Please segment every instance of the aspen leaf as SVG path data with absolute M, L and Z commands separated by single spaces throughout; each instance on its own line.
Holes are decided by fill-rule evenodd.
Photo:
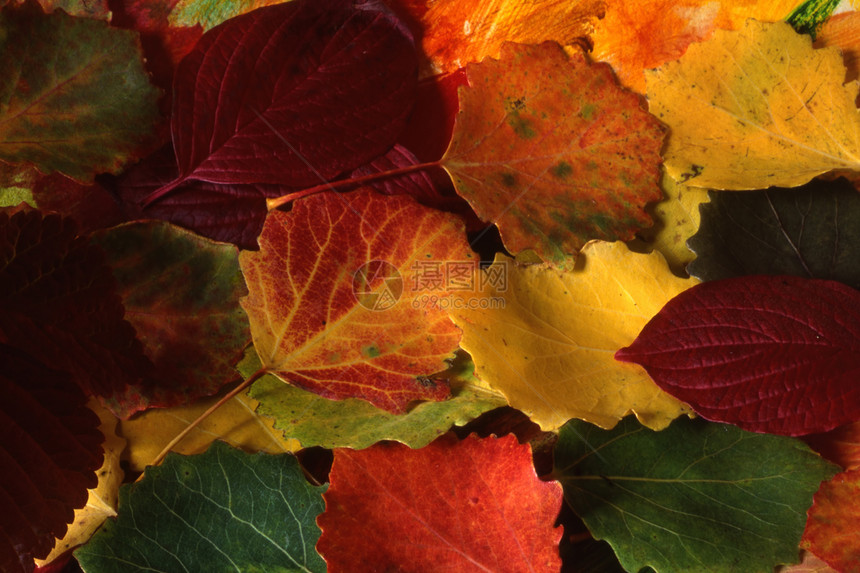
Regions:
M 632 410 L 646 426 L 660 430 L 678 416 L 690 411 L 685 405 L 661 391 L 641 368 L 631 368 L 613 359 L 613 352 L 633 341 L 639 331 L 666 302 L 698 281 L 677 278 L 668 270 L 665 260 L 657 253 L 646 255 L 631 253 L 623 243 L 591 242 L 582 251 L 583 264 L 572 271 L 562 272 L 546 265 L 519 266 L 500 254 L 488 274 L 507 273 L 505 290 L 488 282 L 481 291 L 457 294 L 462 302 L 450 311 L 453 320 L 463 331 L 461 346 L 472 355 L 478 375 L 506 396 L 510 404 L 528 415 L 546 431 L 557 429 L 571 418 L 580 418 L 609 429 Z M 469 307 L 469 297 L 503 301 L 503 305 L 473 304 Z
M 847 71 L 845 81 L 857 80 L 860 75 L 860 12 L 855 11 L 833 15 L 820 29 L 814 44 L 816 48 L 831 46 L 837 47 L 841 50 Z
M 548 42 L 536 46 L 505 44 L 500 60 L 489 59 L 466 67 L 470 85 L 461 89 L 460 110 L 450 145 L 441 163 L 453 178 L 458 193 L 469 201 L 480 219 L 497 224 L 506 248 L 513 253 L 532 248 L 544 260 L 564 267 L 588 240 L 630 240 L 638 229 L 652 225 L 644 209 L 646 203 L 661 199 L 658 179 L 664 127 L 640 107 L 640 97 L 619 87 L 608 65 L 588 63 L 581 51 L 569 56 L 558 45 Z
M 412 448 L 422 448 L 455 425 L 463 425 L 485 412 L 508 404 L 503 397 L 474 375 L 474 365 L 468 355 L 459 351 L 450 368 L 428 378 L 447 380 L 451 388 L 452 399 L 439 402 L 431 401 L 421 402 L 402 415 L 394 415 L 359 399 L 331 400 L 284 383 L 273 376 L 265 376 L 254 383 L 247 394 L 259 402 L 256 410 L 260 417 L 296 444 L 295 448 L 317 446 L 328 448 L 344 447 L 361 450 L 383 440 L 398 441 Z M 252 351 L 238 367 L 246 376 L 254 372 L 260 367 L 259 358 Z
M 380 443 L 361 451 L 336 449 L 330 477 L 331 486 L 324 495 L 327 510 L 317 519 L 322 532 L 317 548 L 327 563 L 329 572 L 381 571 L 470 573 L 476 571 L 507 573 L 558 571 L 561 566 L 557 544 L 562 532 L 554 526 L 561 503 L 562 492 L 558 482 L 543 482 L 535 475 L 530 445 L 518 443 L 515 436 L 480 438 L 473 434 L 459 442 L 450 432 L 424 448 L 413 450 L 401 444 Z
M 133 33 L 111 27 L 105 22 L 89 18 L 74 18 L 60 9 L 46 15 L 34 2 L 19 7 L 6 5 L 0 12 L 0 51 L 3 55 L 0 70 L 0 161 L 32 164 L 45 173 L 59 171 L 81 181 L 90 181 L 98 172 L 119 172 L 124 165 L 150 148 L 158 120 L 157 91 L 150 83 L 144 70 L 138 40 Z
M 700 205 L 708 202 L 708 190 L 688 186 L 675 181 L 665 173 L 661 181 L 665 195 L 664 200 L 648 208 L 655 220 L 654 227 L 642 231 L 639 235 L 648 242 L 648 246 L 660 252 L 666 259 L 670 267 L 675 272 L 684 275 L 686 265 L 696 258 L 696 254 L 687 247 L 687 240 L 698 231 L 700 223 Z
M 728 190 L 760 189 L 772 186 L 792 187 L 805 183 L 816 176 L 834 170 L 860 170 L 860 118 L 855 104 L 858 88 L 856 83 L 844 84 L 845 68 L 838 50 L 830 48 L 813 50 L 810 37 L 799 35 L 786 23 L 765 24 L 750 20 L 740 31 L 716 31 L 712 40 L 691 46 L 681 59 L 646 73 L 650 111 L 671 127 L 671 135 L 664 154 L 667 171 L 675 179 L 693 186 Z
M 502 44 L 507 41 L 528 44 L 538 44 L 545 41 L 552 41 L 565 45 L 573 43 L 590 32 L 593 24 L 605 11 L 605 0 L 533 0 L 526 2 L 519 0 L 434 0 L 430 2 L 408 0 L 404 2 L 389 2 L 395 10 L 406 10 L 416 23 L 414 30 L 428 61 L 421 66 L 422 77 L 437 73 L 454 71 L 470 63 L 479 62 L 488 57 L 498 58 Z
M 332 399 L 361 398 L 393 413 L 403 413 L 411 400 L 445 400 L 451 391 L 444 383 L 416 378 L 445 369 L 444 359 L 457 349 L 460 334 L 440 307 L 421 304 L 421 289 L 416 288 L 419 264 L 458 261 L 467 265 L 475 259 L 466 242 L 463 223 L 454 216 L 422 207 L 406 196 L 382 196 L 365 189 L 345 194 L 326 192 L 299 200 L 289 213 L 274 211 L 268 216 L 261 235 L 259 252 L 241 252 L 239 261 L 250 291 L 241 303 L 249 316 L 253 341 L 265 369 L 295 385 Z
M 838 474 L 831 480 L 823 484 L 815 495 L 812 508 L 808 511 L 808 519 L 801 546 L 811 551 L 839 571 L 845 573 L 855 573 L 860 572 L 860 509 L 858 502 L 860 498 L 860 470 L 852 470 Z
M 205 419 L 171 450 L 176 453 L 190 455 L 202 453 L 216 438 L 246 451 L 276 454 L 295 452 L 301 447 L 298 441 L 284 438 L 282 432 L 274 428 L 271 420 L 254 414 L 259 402 L 241 393 L 221 406 Z M 120 423 L 119 432 L 129 444 L 123 453 L 123 460 L 127 462 L 131 471 L 142 472 L 171 440 L 221 398 L 218 396 L 197 400 L 193 404 L 168 408 L 152 408 Z

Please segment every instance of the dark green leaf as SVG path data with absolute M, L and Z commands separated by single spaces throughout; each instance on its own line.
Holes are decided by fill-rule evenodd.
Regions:
M 86 18 L 71 17 L 60 9 L 45 15 L 37 4 L 33 2 L 18 7 L 13 3 L 0 12 L 0 160 L 12 163 L 31 163 L 46 173 L 59 171 L 81 181 L 91 181 L 94 175 L 103 172 L 117 172 L 130 159 L 142 152 L 151 143 L 159 117 L 157 107 L 158 91 L 150 84 L 144 68 L 138 39 L 133 32 L 110 27 L 107 22 Z
M 855 223 L 860 217 L 860 192 L 842 179 L 832 182 L 816 181 L 796 189 L 777 189 L 749 192 L 710 192 L 711 202 L 701 206 L 701 222 L 699 230 L 687 243 L 698 256 L 686 269 L 691 275 L 706 281 L 756 274 L 786 275 L 835 280 L 860 289 L 860 227 Z
M 314 487 L 307 483 L 295 458 L 291 455 L 246 454 L 221 442 L 216 442 L 203 454 L 194 457 L 170 454 L 161 466 L 148 468 L 142 481 L 121 487 L 117 518 L 107 521 L 89 543 L 75 553 L 86 573 L 105 572 L 248 572 L 325 571 L 325 564 L 313 548 L 321 532 L 314 521 L 324 508 L 322 494 L 326 487 Z
M 833 476 L 838 470 L 796 439 L 747 432 L 733 426 L 680 418 L 661 432 L 650 431 L 628 416 L 610 432 L 581 421 L 571 421 L 562 428 L 555 453 L 555 478 L 562 482 L 567 500 L 597 539 L 606 539 L 613 547 L 623 566 L 633 573 L 649 565 L 659 572 L 696 571 L 771 572 L 776 564 L 794 562 L 806 519 L 806 511 L 820 482 Z

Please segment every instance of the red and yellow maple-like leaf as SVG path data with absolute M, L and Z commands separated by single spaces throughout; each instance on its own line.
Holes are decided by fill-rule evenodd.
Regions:
M 382 443 L 360 451 L 335 449 L 329 489 L 325 495 L 326 511 L 318 519 L 322 532 L 317 548 L 326 560 L 329 572 L 356 571 L 356 564 L 373 565 L 373 570 L 469 572 L 488 571 L 513 573 L 558 571 L 561 564 L 557 544 L 562 531 L 553 527 L 561 505 L 562 491 L 558 482 L 542 482 L 535 474 L 529 445 L 519 445 L 515 436 L 480 439 L 473 435 L 460 442 L 450 433 L 424 448 L 413 450 L 401 444 Z
M 462 222 L 454 216 L 420 206 L 407 196 L 383 196 L 363 189 L 343 195 L 327 192 L 298 201 L 290 213 L 271 212 L 263 228 L 259 252 L 242 252 L 240 261 L 250 294 L 241 301 L 250 318 L 253 339 L 264 368 L 291 383 L 329 398 L 361 398 L 391 412 L 402 413 L 412 400 L 442 400 L 450 394 L 445 383 L 418 377 L 445 369 L 444 360 L 458 347 L 459 332 L 433 297 L 446 295 L 445 270 L 457 263 L 463 269 L 478 273 L 477 257 L 468 248 Z

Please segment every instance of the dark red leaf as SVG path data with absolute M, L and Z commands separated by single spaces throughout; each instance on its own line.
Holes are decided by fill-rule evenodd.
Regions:
M 69 372 L 85 392 L 105 397 L 116 412 L 126 415 L 124 401 L 153 366 L 146 357 L 131 325 L 123 319 L 124 311 L 110 268 L 106 265 L 102 251 L 77 234 L 74 221 L 55 215 L 44 216 L 37 211 L 19 212 L 11 216 L 0 211 L 0 341 L 30 353 L 46 363 Z
M 735 424 L 747 430 L 795 436 L 824 431 L 860 418 L 860 386 L 856 383 L 860 366 L 860 292 L 838 282 L 791 277 L 753 276 L 703 283 L 681 293 L 669 302 L 644 328 L 634 343 L 616 353 L 616 359 L 641 364 L 662 389 L 689 404 L 705 419 Z
M 257 238 L 260 233 L 267 214 L 266 197 L 278 197 L 290 191 L 286 188 L 275 185 L 244 185 L 236 184 L 224 185 L 190 180 L 162 199 L 143 210 L 139 205 L 147 195 L 175 179 L 178 172 L 175 162 L 172 146 L 167 146 L 131 169 L 121 177 L 108 183 L 124 210 L 126 218 L 130 220 L 153 219 L 168 221 L 211 239 L 234 244 L 243 249 L 257 250 Z
M 99 417 L 85 406 L 86 397 L 66 373 L 51 370 L 28 354 L 0 342 L 0 431 L 0 567 L 0 572 L 13 573 L 34 570 L 33 558 L 46 557 L 53 547 L 55 537 L 62 537 L 74 516 L 74 509 L 85 506 L 88 497 L 87 490 L 97 484 L 95 471 L 102 464 L 101 445 L 103 437 L 98 429 Z
M 348 0 L 299 0 L 262 8 L 226 21 L 208 32 L 180 64 L 174 82 L 175 97 L 171 129 L 179 168 L 179 178 L 148 197 L 149 204 L 189 179 L 228 184 L 285 184 L 298 190 L 330 180 L 383 154 L 396 140 L 412 107 L 417 74 L 417 59 L 410 35 L 397 19 L 380 4 Z
M 104 187 L 97 183 L 90 185 L 81 184 L 59 173 L 38 177 L 32 188 L 33 196 L 41 211 L 57 213 L 75 220 L 80 234 L 86 234 L 94 230 L 110 227 L 126 221 L 125 217 L 119 204 Z

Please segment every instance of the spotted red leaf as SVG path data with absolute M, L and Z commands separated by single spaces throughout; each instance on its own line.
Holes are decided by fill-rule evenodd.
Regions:
M 146 199 L 150 203 L 189 179 L 228 184 L 270 183 L 305 188 L 349 171 L 384 153 L 396 140 L 412 107 L 417 75 L 417 59 L 410 34 L 382 4 L 345 0 L 298 0 L 259 9 L 231 19 L 207 32 L 180 64 L 174 80 L 174 103 L 171 128 L 179 171 L 178 178 Z
M 101 448 L 103 437 L 98 429 L 99 418 L 85 407 L 86 397 L 67 373 L 50 369 L 29 354 L 0 343 L 0 429 L 0 516 L 0 571 L 11 573 L 33 571 L 33 557 L 45 558 L 53 547 L 56 537 L 62 537 L 69 523 L 74 519 L 74 509 L 82 507 L 87 503 L 87 489 L 95 486 L 97 482 L 95 471 L 102 463 Z
M 561 562 L 557 551 L 562 529 L 553 527 L 561 506 L 562 490 L 558 482 L 543 482 L 535 475 L 530 446 L 519 444 L 513 435 L 481 439 L 473 435 L 460 442 L 449 433 L 424 448 L 413 450 L 401 444 L 382 443 L 360 451 L 335 449 L 329 490 L 324 495 L 326 510 L 317 520 L 323 532 L 317 546 L 331 573 L 342 571 L 444 571 L 450 573 L 484 571 L 519 573 L 559 571 Z
M 783 276 L 752 276 L 702 283 L 673 298 L 643 329 L 634 343 L 615 354 L 619 360 L 641 364 L 662 389 L 692 406 L 697 413 L 709 420 L 732 423 L 747 430 L 788 435 L 799 435 L 824 431 L 860 418 L 860 388 L 857 384 L 857 374 L 860 369 L 860 292 L 838 282 Z

